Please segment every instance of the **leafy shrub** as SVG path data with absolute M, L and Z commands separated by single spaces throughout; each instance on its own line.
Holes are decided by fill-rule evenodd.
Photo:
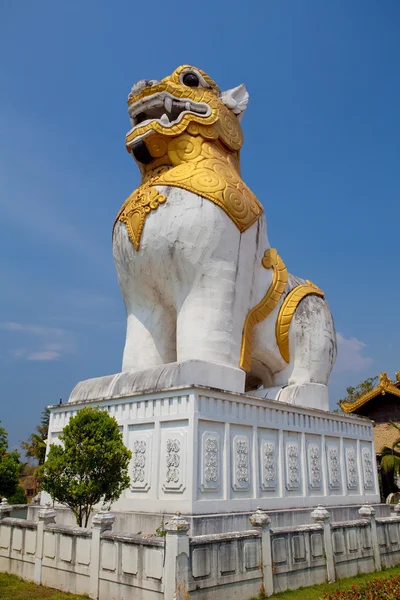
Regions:
M 15 493 L 11 496 L 8 497 L 7 500 L 10 505 L 22 504 L 26 504 L 27 500 L 25 492 L 19 485 L 16 489 Z
M 338 590 L 333 593 L 328 593 L 323 596 L 324 600 L 399 600 L 400 596 L 400 576 L 384 579 L 375 579 L 361 585 L 352 585 L 350 589 L 342 590 Z

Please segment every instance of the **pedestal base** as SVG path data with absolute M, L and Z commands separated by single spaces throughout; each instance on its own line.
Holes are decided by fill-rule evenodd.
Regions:
M 121 399 L 134 395 L 161 391 L 184 386 L 202 386 L 240 393 L 244 392 L 246 373 L 241 369 L 198 360 L 189 360 L 178 363 L 170 363 L 137 371 L 122 372 L 117 374 L 94 378 L 82 381 L 77 384 L 70 395 L 69 402 L 83 402 L 81 401 L 115 398 Z
M 331 506 L 380 502 L 371 421 L 363 418 L 298 407 L 280 402 L 205 388 L 189 386 L 152 393 L 77 402 L 52 407 L 48 443 L 54 443 L 72 415 L 84 405 L 91 403 L 105 409 L 119 422 L 126 445 L 133 451 L 130 469 L 131 485 L 113 506 L 113 510 L 158 513 L 173 513 L 178 510 L 189 515 L 253 511 L 261 504 L 265 510 L 314 507 L 318 504 Z

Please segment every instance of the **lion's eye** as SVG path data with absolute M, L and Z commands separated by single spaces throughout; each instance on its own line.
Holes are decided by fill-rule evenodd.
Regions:
M 198 77 L 195 73 L 189 72 L 183 75 L 182 81 L 184 85 L 191 87 L 198 87 L 200 83 L 200 81 Z

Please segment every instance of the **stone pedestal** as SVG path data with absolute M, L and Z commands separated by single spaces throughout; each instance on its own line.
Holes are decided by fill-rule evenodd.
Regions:
M 265 510 L 375 503 L 379 501 L 372 423 L 367 419 L 294 406 L 277 401 L 203 387 L 190 385 L 145 393 L 128 393 L 117 386 L 110 397 L 90 398 L 52 407 L 48 443 L 54 443 L 69 419 L 82 407 L 89 404 L 103 408 L 118 421 L 126 444 L 132 451 L 130 469 L 131 485 L 113 506 L 113 511 L 171 514 L 178 510 L 187 515 L 210 515 L 254 511 L 260 504 Z

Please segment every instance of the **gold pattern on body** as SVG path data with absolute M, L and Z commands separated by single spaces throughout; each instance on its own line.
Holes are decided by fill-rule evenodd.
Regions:
M 125 223 L 129 237 L 135 249 L 138 251 L 140 246 L 140 241 L 146 217 L 152 210 L 156 210 L 160 205 L 166 202 L 166 196 L 162 195 L 153 186 L 153 181 L 158 175 L 158 173 L 146 178 L 139 187 L 128 197 L 117 216 L 116 220 Z
M 246 372 L 250 372 L 252 359 L 252 348 L 253 330 L 255 325 L 265 319 L 274 309 L 277 305 L 283 294 L 288 280 L 288 273 L 285 264 L 274 248 L 271 248 L 266 251 L 262 260 L 263 267 L 267 269 L 273 269 L 273 279 L 263 299 L 254 307 L 249 311 L 244 324 L 242 336 L 241 354 L 239 366 L 243 368 Z
M 140 249 L 140 239 L 147 215 L 167 200 L 165 196 L 159 193 L 154 186 L 178 187 L 199 195 L 215 203 L 229 216 L 241 232 L 245 231 L 259 218 L 263 211 L 262 205 L 242 180 L 238 168 L 237 156 L 232 156 L 217 139 L 211 144 L 208 140 L 214 134 L 210 131 L 205 139 L 200 135 L 183 134 L 166 141 L 159 136 L 149 136 L 146 144 L 149 151 L 165 165 L 146 173 L 141 184 L 128 198 L 116 218 L 126 224 L 129 236 L 136 250 Z M 198 131 L 193 126 L 190 131 Z
M 295 287 L 286 297 L 280 309 L 276 323 L 276 341 L 282 357 L 288 363 L 290 362 L 289 339 L 289 330 L 292 319 L 299 303 L 308 295 L 315 295 L 324 298 L 324 295 L 323 291 L 310 281 L 306 279 L 306 284 Z

